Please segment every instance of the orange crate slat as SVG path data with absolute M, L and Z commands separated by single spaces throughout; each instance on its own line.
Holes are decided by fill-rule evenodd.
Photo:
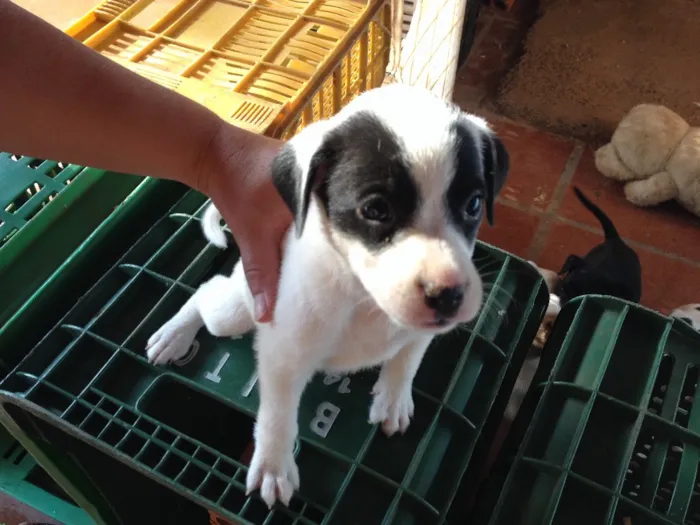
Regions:
M 276 10 L 285 11 L 294 14 L 298 14 L 304 11 L 308 6 L 310 2 L 307 0 L 259 0 L 255 3 L 260 6 Z
M 248 62 L 228 57 L 214 52 L 197 67 L 193 71 L 190 77 L 213 84 L 229 91 L 234 89 L 254 66 L 254 62 Z
M 288 138 L 313 121 L 330 117 L 352 98 L 363 91 L 381 85 L 388 62 L 391 24 L 389 0 L 106 0 L 68 29 L 67 33 L 103 55 L 156 82 L 202 103 L 232 123 L 267 135 Z
M 162 40 L 156 45 L 134 62 L 150 67 L 173 73 L 179 73 L 195 63 L 195 61 L 203 55 L 203 51 L 196 50 L 171 42 Z
M 185 12 L 193 6 L 197 0 L 157 0 L 146 5 L 141 2 L 137 3 L 125 16 L 132 25 L 149 29 L 155 32 L 160 32 L 171 25 L 173 21 L 177 19 Z
M 102 41 L 95 45 L 94 49 L 104 55 L 110 58 L 116 58 L 128 60 L 142 50 L 155 39 L 155 35 L 118 23 L 113 29 Z
M 260 9 L 252 9 L 247 22 L 236 32 L 223 40 L 216 48 L 222 51 L 244 54 L 257 59 L 263 56 L 297 18 L 291 15 L 274 14 Z

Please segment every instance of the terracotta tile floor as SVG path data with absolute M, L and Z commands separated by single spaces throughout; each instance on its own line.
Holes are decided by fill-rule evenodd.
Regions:
M 467 60 L 458 73 L 454 98 L 463 108 L 486 117 L 502 139 L 510 154 L 511 170 L 508 180 L 497 201 L 495 227 L 482 226 L 480 238 L 546 268 L 558 270 L 569 254 L 583 255 L 604 238 L 597 220 L 578 202 L 571 189 L 577 185 L 610 216 L 620 233 L 639 254 L 643 269 L 643 304 L 666 313 L 683 304 L 700 302 L 700 220 L 671 203 L 650 209 L 639 208 L 625 201 L 622 185 L 604 178 L 595 168 L 592 146 L 550 134 L 499 116 L 491 100 L 499 79 L 515 63 L 527 25 L 522 9 L 509 13 L 485 6 L 479 16 L 474 44 Z
M 490 119 L 509 151 L 512 167 L 508 180 L 497 201 L 495 227 L 482 226 L 480 238 L 519 256 L 532 260 L 542 267 L 558 270 L 570 253 L 582 255 L 604 239 L 599 223 L 579 202 L 571 190 L 575 184 L 610 216 L 622 236 L 639 254 L 643 268 L 643 289 L 642 304 L 666 313 L 683 304 L 700 302 L 700 219 L 669 203 L 652 209 L 641 209 L 625 201 L 622 185 L 604 178 L 595 168 L 592 149 L 584 144 L 536 130 L 492 115 Z
M 59 522 L 45 515 L 9 496 L 0 491 L 0 524 L 5 525 L 21 525 L 28 522 L 32 522 L 58 525 Z

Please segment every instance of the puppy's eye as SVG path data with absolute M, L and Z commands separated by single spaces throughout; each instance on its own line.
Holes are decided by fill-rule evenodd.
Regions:
M 391 206 L 385 198 L 380 196 L 373 196 L 366 200 L 358 209 L 358 213 L 360 217 L 367 221 L 379 223 L 389 223 L 393 218 Z
M 482 209 L 483 197 L 480 195 L 475 195 L 467 201 L 463 209 L 462 213 L 465 220 L 472 220 L 479 217 L 481 213 Z

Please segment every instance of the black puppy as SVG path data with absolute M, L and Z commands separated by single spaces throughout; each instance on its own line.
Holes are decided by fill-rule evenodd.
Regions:
M 570 254 L 559 273 L 560 278 L 553 292 L 560 297 L 562 303 L 581 295 L 592 294 L 608 295 L 635 302 L 640 301 L 642 288 L 641 279 L 641 265 L 637 255 L 620 237 L 610 218 L 597 206 L 588 199 L 576 186 L 574 192 L 582 204 L 599 220 L 604 231 L 605 241 L 595 247 L 583 258 Z

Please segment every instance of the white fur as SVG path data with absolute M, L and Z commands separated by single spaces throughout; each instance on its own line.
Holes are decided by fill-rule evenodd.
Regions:
M 255 349 L 257 354 L 260 402 L 255 431 L 255 452 L 248 471 L 247 491 L 260 487 L 262 499 L 271 506 L 278 500 L 287 505 L 300 480 L 293 454 L 294 442 L 298 432 L 297 419 L 298 406 L 304 387 L 317 371 L 346 372 L 382 365 L 368 417 L 371 423 L 381 423 L 386 435 L 405 431 L 413 414 L 412 383 L 424 354 L 433 337 L 477 316 L 483 297 L 482 282 L 471 260 L 473 248 L 446 219 L 442 198 L 454 172 L 453 143 L 444 126 L 455 117 L 455 109 L 412 88 L 389 86 L 365 93 L 330 120 L 311 125 L 292 139 L 299 165 L 305 169 L 327 132 L 357 110 L 370 110 L 399 134 L 412 164 L 422 197 L 419 219 L 411 230 L 402 234 L 378 255 L 371 253 L 360 243 L 331 228 L 314 197 L 300 238 L 295 235 L 292 227 L 285 237 L 277 303 L 272 324 L 256 324 L 253 319 L 253 302 L 240 261 L 230 277 L 217 276 L 202 285 L 179 312 L 150 338 L 147 355 L 153 363 L 162 364 L 183 358 L 202 325 L 215 336 L 237 336 L 256 327 Z M 447 326 L 429 326 L 430 313 L 417 282 L 421 279 L 446 285 L 467 284 L 465 303 Z M 205 235 L 214 245 L 225 245 L 218 212 L 209 207 L 202 222 Z M 488 129 L 484 121 L 470 116 L 462 117 L 471 120 L 475 140 Z
M 227 245 L 227 240 L 221 225 L 222 217 L 218 209 L 214 206 L 208 206 L 205 211 L 201 220 L 202 229 L 206 238 L 215 246 L 222 249 L 225 249 Z
M 686 320 L 694 330 L 700 332 L 700 304 L 690 304 L 675 308 L 669 316 L 676 318 Z

